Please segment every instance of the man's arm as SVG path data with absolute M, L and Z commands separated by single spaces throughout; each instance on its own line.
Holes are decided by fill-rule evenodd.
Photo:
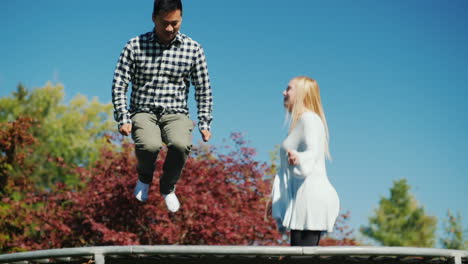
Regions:
M 195 98 L 197 103 L 198 113 L 198 127 L 204 141 L 208 141 L 211 136 L 210 127 L 212 119 L 212 107 L 213 103 L 212 92 L 209 77 L 207 64 L 205 55 L 202 47 L 200 46 L 195 56 L 195 62 L 192 68 L 191 77 L 192 82 L 195 87 Z
M 122 51 L 117 64 L 114 75 L 112 87 L 112 102 L 114 106 L 114 118 L 118 123 L 119 132 L 124 135 L 129 135 L 131 131 L 131 124 L 130 115 L 128 111 L 127 102 L 127 93 L 128 85 L 132 78 L 134 71 L 134 60 L 132 46 L 129 41 Z

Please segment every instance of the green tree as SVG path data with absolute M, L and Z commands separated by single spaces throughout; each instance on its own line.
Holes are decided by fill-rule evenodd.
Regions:
M 40 125 L 33 127 L 33 135 L 40 143 L 29 157 L 29 161 L 39 164 L 31 177 L 35 182 L 44 187 L 49 187 L 55 182 L 60 181 L 75 185 L 78 181 L 76 176 L 70 174 L 68 170 L 63 170 L 62 166 L 50 165 L 56 163 L 46 162 L 52 158 L 64 164 L 74 164 L 80 166 L 87 167 L 94 163 L 98 157 L 98 150 L 108 141 L 104 134 L 113 130 L 116 126 L 111 117 L 112 109 L 112 104 L 102 104 L 95 98 L 89 101 L 84 95 L 77 95 L 67 103 L 64 103 L 64 89 L 62 85 L 53 85 L 49 83 L 43 87 L 28 91 L 22 84 L 18 85 L 17 90 L 8 97 L 0 98 L 0 124 L 14 121 L 21 116 L 30 116 Z
M 453 215 L 452 212 L 448 209 L 447 216 L 444 222 L 444 237 L 440 239 L 440 241 L 443 247 L 449 249 L 457 249 L 462 250 L 467 248 L 468 241 L 465 240 L 464 233 L 462 226 L 461 216 L 459 212 L 457 215 Z
M 361 229 L 362 234 L 370 238 L 375 240 L 385 246 L 402 246 L 425 247 L 433 247 L 435 243 L 435 234 L 437 221 L 436 217 L 426 215 L 423 207 L 419 206 L 417 201 L 409 191 L 410 187 L 405 179 L 395 181 L 393 186 L 390 190 L 390 198 L 381 198 L 379 206 L 375 211 L 375 215 L 369 218 L 369 226 L 363 227 Z

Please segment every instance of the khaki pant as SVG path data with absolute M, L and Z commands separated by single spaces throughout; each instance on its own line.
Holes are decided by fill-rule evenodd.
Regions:
M 163 167 L 163 173 L 160 179 L 160 190 L 161 194 L 168 194 L 173 191 L 182 171 L 192 146 L 191 142 L 192 140 L 191 133 L 193 129 L 193 123 L 185 114 L 167 114 L 160 117 L 150 113 L 137 113 L 132 118 L 132 137 L 135 143 L 135 150 L 138 163 L 137 169 L 140 181 L 147 184 L 152 182 L 156 159 L 163 143 L 167 144 L 168 152 Z

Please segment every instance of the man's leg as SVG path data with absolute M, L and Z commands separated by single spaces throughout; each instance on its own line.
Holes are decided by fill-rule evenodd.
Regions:
M 166 195 L 171 193 L 175 190 L 175 185 L 179 179 L 181 173 L 192 147 L 192 137 L 193 123 L 185 114 L 169 114 L 161 117 L 160 124 L 163 139 L 168 148 L 167 156 L 163 166 L 163 173 L 160 182 L 160 190 L 161 194 Z
M 137 113 L 132 118 L 132 137 L 135 143 L 135 151 L 138 163 L 137 170 L 139 176 L 139 180 L 136 187 L 135 194 L 140 201 L 145 201 L 147 198 L 147 193 L 149 185 L 152 181 L 155 167 L 155 161 L 162 146 L 161 133 L 158 123 L 157 117 L 153 114 L 147 113 Z

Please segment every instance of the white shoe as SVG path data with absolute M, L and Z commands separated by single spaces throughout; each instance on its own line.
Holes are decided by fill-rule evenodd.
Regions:
M 176 212 L 179 210 L 180 206 L 180 204 L 175 192 L 172 192 L 166 195 L 163 195 L 167 207 L 170 212 Z
M 134 194 L 137 200 L 143 202 L 147 201 L 148 197 L 149 184 L 146 184 L 138 180 L 135 189 Z

